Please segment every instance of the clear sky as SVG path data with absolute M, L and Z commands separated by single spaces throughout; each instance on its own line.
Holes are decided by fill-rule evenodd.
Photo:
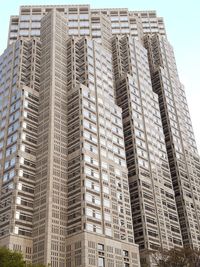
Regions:
M 185 86 L 186 93 L 187 97 L 195 135 L 198 147 L 200 153 L 200 13 L 200 0 L 125 0 L 121 1 L 113 0 L 73 0 L 69 1 L 51 0 L 17 0 L 11 1 L 7 0 L 2 3 L 0 11 L 0 55 L 6 47 L 7 39 L 7 35 L 10 15 L 18 14 L 20 4 L 21 5 L 31 5 L 64 4 L 90 4 L 92 8 L 112 8 L 125 7 L 131 10 L 156 10 L 158 15 L 164 17 L 168 38 L 174 48 L 178 68 L 181 81 Z

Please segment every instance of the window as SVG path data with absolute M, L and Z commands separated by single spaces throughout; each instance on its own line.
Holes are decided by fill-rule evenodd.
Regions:
M 3 138 L 5 133 L 4 130 L 0 132 L 0 139 Z
M 97 246 L 98 250 L 99 250 L 103 251 L 104 249 L 104 245 L 99 243 L 98 244 Z
M 16 151 L 16 145 L 14 145 L 12 146 L 6 150 L 6 157 L 7 157 L 13 153 L 17 152 Z
M 7 145 L 9 145 L 17 140 L 17 134 L 15 134 L 11 136 L 7 139 Z
M 99 206 L 101 204 L 100 199 L 100 198 L 96 196 L 96 197 L 90 194 L 86 194 L 86 201 L 94 204 Z
M 1 142 L 0 143 L 0 149 L 3 147 L 4 143 L 3 141 Z
M 93 215 L 92 209 L 87 208 L 86 211 L 87 216 L 88 216 L 92 217 Z
M 123 255 L 124 257 L 128 257 L 129 255 L 129 254 L 127 250 L 123 250 Z
M 103 200 L 104 206 L 109 208 L 110 206 L 110 201 L 106 199 Z
M 104 258 L 100 257 L 98 259 L 98 267 L 105 267 L 105 262 Z
M 104 186 L 103 188 L 103 192 L 107 194 L 109 194 L 109 188 Z
M 11 123 L 17 119 L 19 118 L 20 114 L 20 112 L 18 111 L 16 112 L 12 115 L 9 117 L 9 123 Z
M 112 236 L 112 230 L 109 228 L 105 228 L 105 234 L 108 236 Z
M 108 181 L 109 179 L 108 174 L 104 173 L 102 173 L 102 177 L 104 181 Z
M 20 19 L 21 17 L 21 21 L 29 21 L 30 20 L 30 16 L 28 15 L 21 15 Z
M 101 220 L 101 215 L 98 211 L 88 208 L 86 210 L 87 217 L 88 216 L 95 218 L 99 220 Z
M 104 219 L 107 221 L 111 221 L 111 215 L 107 213 L 104 213 Z
M 8 128 L 8 134 L 9 134 L 18 129 L 19 125 L 19 122 L 17 122 L 13 124 Z
M 4 168 L 7 169 L 9 167 L 11 167 L 15 165 L 15 158 L 12 158 L 12 159 L 5 162 Z

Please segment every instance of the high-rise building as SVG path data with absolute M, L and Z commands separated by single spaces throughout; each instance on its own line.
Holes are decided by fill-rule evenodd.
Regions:
M 183 244 L 196 248 L 200 248 L 200 184 L 199 180 L 200 176 L 200 159 L 198 154 L 189 113 L 183 85 L 180 83 L 176 66 L 173 50 L 167 39 L 157 35 L 145 37 L 145 46 L 148 51 L 152 82 L 154 92 L 156 92 L 159 98 L 159 103 L 167 151 L 171 174 L 178 212 L 179 218 L 183 241 Z
M 141 257 L 150 249 L 158 250 L 160 246 L 164 249 L 169 249 L 182 246 L 182 240 L 176 206 L 174 192 L 171 179 L 164 136 L 161 119 L 157 94 L 153 92 L 152 87 L 149 69 L 147 51 L 140 43 L 130 36 L 118 37 L 113 37 L 113 62 L 116 84 L 116 96 L 117 104 L 122 108 L 123 124 L 125 142 L 127 166 L 129 171 L 129 180 L 130 194 L 132 205 L 132 210 L 135 240 L 140 246 Z
M 130 11 L 126 9 L 90 9 L 90 5 L 60 5 L 58 6 L 21 6 L 19 16 L 11 16 L 8 38 L 8 47 L 0 58 L 0 244 L 23 253 L 27 262 L 50 264 L 54 267 L 138 267 L 143 264 L 155 265 L 150 256 L 149 250 L 166 249 L 183 246 L 200 247 L 200 183 L 200 158 L 197 152 L 183 85 L 180 83 L 172 48 L 167 39 L 163 19 L 157 16 L 155 11 Z
M 40 78 L 40 58 L 41 50 L 40 41 L 34 39 L 30 40 L 19 40 L 8 47 L 0 58 L 0 95 L 0 108 L 1 112 L 0 119 L 1 123 L 0 160 L 1 167 L 0 172 L 1 177 L 0 184 L 1 191 L 0 196 L 0 236 L 1 238 L 0 245 L 7 245 L 10 249 L 18 250 L 23 252 L 27 260 L 31 260 L 32 256 L 32 222 L 35 184 L 36 162 L 37 139 L 38 119 L 38 110 Z

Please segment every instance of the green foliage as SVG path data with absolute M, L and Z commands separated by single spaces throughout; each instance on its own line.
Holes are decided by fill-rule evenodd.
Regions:
M 25 267 L 25 265 L 22 254 L 18 252 L 12 251 L 4 247 L 0 247 L 0 267 Z
M 153 251 L 155 252 L 150 253 L 154 262 L 156 263 L 158 267 L 199 267 L 200 265 L 200 251 L 196 249 L 186 248 L 175 248 L 168 251 L 166 250 Z
M 20 252 L 12 251 L 7 248 L 3 247 L 0 247 L 0 267 L 45 267 L 45 265 L 41 264 L 30 264 L 25 262 L 23 258 L 23 256 Z

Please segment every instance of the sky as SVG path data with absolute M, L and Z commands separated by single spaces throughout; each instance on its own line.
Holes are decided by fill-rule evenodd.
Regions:
M 158 16 L 164 17 L 168 39 L 174 48 L 177 65 L 181 82 L 184 84 L 193 126 L 199 152 L 200 152 L 200 74 L 200 18 L 199 20 L 200 0 L 125 0 L 121 1 L 117 0 L 73 0 L 69 1 L 51 0 L 16 0 L 12 1 L 4 1 L 3 5 L 1 5 L 0 14 L 0 55 L 6 47 L 7 43 L 9 20 L 10 15 L 17 15 L 19 12 L 19 5 L 32 5 L 63 4 L 67 5 L 74 4 L 90 4 L 91 8 L 127 8 L 130 10 L 156 10 Z

